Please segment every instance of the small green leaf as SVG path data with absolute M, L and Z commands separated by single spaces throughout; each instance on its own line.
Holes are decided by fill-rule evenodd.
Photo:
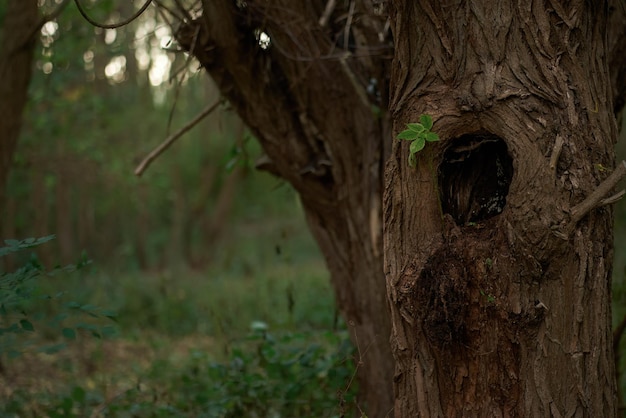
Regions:
M 420 151 L 424 148 L 425 144 L 425 140 L 423 138 L 419 138 L 417 139 L 411 143 L 410 148 L 410 154 L 414 154 Z
M 439 141 L 439 137 L 436 133 L 432 132 L 428 132 L 426 135 L 425 140 L 429 142 L 434 142 Z
M 419 133 L 425 130 L 425 128 L 422 124 L 418 123 L 411 123 L 407 124 L 407 126 L 409 129 L 410 130 Z
M 417 138 L 418 134 L 417 132 L 410 130 L 404 130 L 398 134 L 397 138 L 401 140 L 414 140 Z
M 117 328 L 113 326 L 104 326 L 106 327 L 102 327 L 101 331 L 103 336 L 106 338 L 107 337 L 111 337 L 117 334 Z
M 52 318 L 52 322 L 56 322 L 57 323 L 64 321 L 70 315 L 66 312 L 62 312 L 56 315 Z
M 114 321 L 117 321 L 117 313 L 114 311 L 108 310 L 104 310 L 100 313 L 105 317 L 108 318 Z
M 33 324 L 29 321 L 25 319 L 21 319 L 20 322 L 21 328 L 26 331 L 29 331 L 34 332 L 34 328 Z
M 420 122 L 426 130 L 430 130 L 432 128 L 433 124 L 432 118 L 430 115 L 424 114 L 420 116 Z
M 66 338 L 72 340 L 76 339 L 76 333 L 74 329 L 70 328 L 63 328 L 62 331 L 62 335 Z
M 84 389 L 79 386 L 75 386 L 72 391 L 72 399 L 80 403 L 84 402 L 86 398 L 86 393 Z
M 413 153 L 409 153 L 408 162 L 410 167 L 414 168 L 416 165 L 417 160 L 416 159 L 416 155 Z
M 61 344 L 57 344 L 45 346 L 38 349 L 37 351 L 42 352 L 46 354 L 53 354 L 58 352 L 64 349 L 67 345 L 64 343 L 59 343 Z
M 14 350 L 8 350 L 7 356 L 8 354 L 9 359 L 14 359 L 20 356 L 21 356 L 22 353 L 20 351 Z

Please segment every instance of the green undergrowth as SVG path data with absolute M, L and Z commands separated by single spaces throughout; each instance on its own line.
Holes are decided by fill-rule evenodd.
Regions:
M 39 416 L 62 417 L 102 416 L 165 417 L 183 416 L 196 417 L 329 417 L 340 416 L 354 407 L 355 386 L 351 347 L 348 341 L 346 332 L 280 332 L 273 334 L 259 329 L 229 344 L 225 358 L 217 362 L 208 349 L 187 347 L 185 356 L 167 356 L 157 355 L 145 369 L 136 363 L 131 363 L 134 373 L 125 375 L 119 371 L 83 376 L 77 375 L 52 390 L 42 390 L 36 394 L 18 387 L 8 398 L 2 410 L 3 416 Z M 139 352 L 148 357 L 156 354 L 145 347 Z M 69 372 L 82 368 L 74 363 Z
M 85 416 L 142 417 L 330 417 L 354 414 L 356 386 L 353 348 L 349 342 L 349 330 L 337 318 L 327 272 L 319 258 L 285 259 L 284 250 L 280 256 L 253 259 L 255 269 L 252 273 L 241 267 L 246 261 L 236 258 L 201 271 L 182 269 L 175 271 L 110 273 L 93 267 L 69 274 L 43 275 L 32 288 L 32 299 L 25 305 L 30 318 L 55 318 L 59 305 L 39 303 L 38 296 L 61 291 L 66 298 L 82 301 L 80 307 L 104 306 L 114 321 L 115 332 L 95 337 L 84 332 L 62 333 L 37 332 L 30 336 L 28 344 L 62 346 L 58 352 L 47 353 L 25 347 L 20 356 L 1 356 L 0 364 L 0 417 L 81 417 Z

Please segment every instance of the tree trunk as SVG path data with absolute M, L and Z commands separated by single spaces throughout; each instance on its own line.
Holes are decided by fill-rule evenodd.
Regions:
M 62 264 L 68 264 L 74 262 L 76 257 L 75 246 L 76 235 L 74 231 L 74 222 L 72 198 L 72 190 L 68 174 L 64 167 L 58 167 L 56 172 L 55 197 L 56 232 L 60 259 Z M 61 147 L 58 148 L 59 155 L 62 155 Z
M 31 76 L 32 62 L 36 39 L 33 32 L 36 28 L 38 17 L 37 0 L 9 0 L 6 6 L 6 11 L 0 34 L 0 112 L 1 116 L 0 121 L 0 210 L 3 206 L 6 186 L 13 155 L 20 132 L 22 121 L 22 114 L 27 98 L 27 91 Z
M 440 143 L 429 143 L 417 156 L 417 168 L 408 166 L 409 142 L 396 143 L 387 167 L 384 203 L 384 245 L 386 275 L 392 315 L 392 348 L 396 361 L 396 417 L 510 417 L 569 416 L 608 417 L 616 415 L 616 389 L 612 351 L 610 294 L 612 255 L 612 209 L 600 201 L 612 194 L 612 184 L 605 181 L 614 169 L 615 122 L 607 61 L 607 5 L 584 1 L 546 2 L 395 0 L 390 13 L 395 42 L 390 105 L 396 134 L 424 114 L 432 115 Z M 612 178 L 624 172 L 620 164 Z
M 384 417 L 391 411 L 393 362 L 388 341 L 390 332 L 382 262 L 381 203 L 383 140 L 389 136 L 385 105 L 375 87 L 384 88 L 386 61 L 380 59 L 380 54 L 389 52 L 388 40 L 383 37 L 384 17 L 373 15 L 371 2 L 360 4 L 359 20 L 342 4 L 326 22 L 334 24 L 342 18 L 351 44 L 338 47 L 333 36 L 335 32 L 320 19 L 327 1 L 294 2 L 290 0 L 235 2 L 231 0 L 203 1 L 203 16 L 182 26 L 176 34 L 180 44 L 191 51 L 207 70 L 222 93 L 260 141 L 266 154 L 257 166 L 289 181 L 300 195 L 309 225 L 326 259 L 340 310 L 350 329 L 352 340 L 359 349 L 359 405 L 373 418 Z M 261 31 L 271 37 L 271 45 L 265 50 L 258 45 Z M 377 44 L 377 50 L 359 49 Z M 346 24 L 346 15 L 352 23 Z
M 397 360 L 395 416 L 611 416 L 615 414 L 615 383 L 610 348 L 611 207 L 601 204 L 614 185 L 605 181 L 615 166 L 612 147 L 617 135 L 613 112 L 620 111 L 626 92 L 625 9 L 617 0 L 601 3 L 577 0 L 566 5 L 554 1 L 202 0 L 202 16 L 183 23 L 175 35 L 182 47 L 192 52 L 216 83 L 222 94 L 259 139 L 266 154 L 257 165 L 289 181 L 299 193 L 314 236 L 327 260 L 342 316 L 352 325 L 363 363 L 359 367 L 362 403 L 367 402 L 368 417 L 386 416 L 392 409 L 388 306 L 383 296 L 382 220 L 384 223 L 387 290 L 392 305 L 392 348 Z M 409 144 L 396 142 L 391 153 L 390 113 L 394 119 L 394 133 L 428 113 L 442 142 L 430 143 L 419 153 L 417 168 L 408 165 Z M 390 23 L 396 50 L 390 82 L 387 57 L 391 54 Z M 382 162 L 389 158 L 384 181 L 385 199 L 381 212 Z M 626 172 L 621 166 L 609 178 L 614 179 Z

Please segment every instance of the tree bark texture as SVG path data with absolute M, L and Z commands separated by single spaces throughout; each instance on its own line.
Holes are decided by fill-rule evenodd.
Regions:
M 424 114 L 431 115 L 441 142 L 428 144 L 418 155 L 416 169 L 408 166 L 409 142 L 396 142 L 386 168 L 383 211 L 385 267 L 392 320 L 392 350 L 396 359 L 395 390 L 396 417 L 607 417 L 616 415 L 616 387 L 612 352 L 610 295 L 612 255 L 612 209 L 587 199 L 612 172 L 614 165 L 614 145 L 617 136 L 613 102 L 618 86 L 612 86 L 608 63 L 616 44 L 608 45 L 609 8 L 606 2 L 537 0 L 522 1 L 394 0 L 389 11 L 396 49 L 391 71 L 390 108 L 396 134 Z M 486 209 L 487 198 L 496 196 L 499 207 Z
M 381 59 L 383 54 L 391 55 L 389 41 L 385 34 L 385 17 L 378 15 L 370 1 L 358 1 L 327 8 L 327 1 L 257 1 L 204 0 L 201 17 L 183 24 L 176 33 L 179 43 L 194 54 L 213 79 L 223 95 L 259 139 L 266 154 L 258 162 L 257 166 L 287 180 L 299 193 L 309 226 L 327 261 L 339 308 L 349 327 L 360 354 L 358 370 L 361 407 L 372 417 L 383 417 L 390 413 L 393 398 L 392 393 L 393 360 L 389 344 L 390 327 L 382 264 L 381 185 L 385 141 L 390 135 L 384 91 L 389 59 Z M 261 31 L 272 39 L 267 50 L 258 46 Z
M 28 86 L 31 78 L 33 56 L 36 39 L 33 35 L 38 23 L 38 9 L 36 0 L 9 0 L 6 6 L 6 12 L 0 33 L 0 115 L 3 115 L 0 119 L 0 209 L 4 205 L 5 190 L 12 160 L 20 132 L 22 121 L 22 113 L 26 103 Z

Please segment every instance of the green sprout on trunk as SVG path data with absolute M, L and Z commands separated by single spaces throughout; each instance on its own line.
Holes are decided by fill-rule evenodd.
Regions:
M 416 154 L 425 147 L 426 142 L 434 142 L 439 141 L 439 136 L 435 133 L 430 131 L 433 125 L 432 117 L 424 114 L 420 116 L 420 123 L 407 123 L 407 128 L 398 134 L 397 138 L 400 140 L 412 141 L 410 145 L 409 162 L 410 167 L 416 167 Z

